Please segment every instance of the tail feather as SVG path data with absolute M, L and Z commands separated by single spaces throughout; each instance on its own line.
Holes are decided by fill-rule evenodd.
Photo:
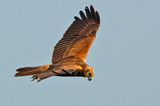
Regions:
M 43 66 L 33 67 L 28 67 L 20 68 L 16 70 L 18 72 L 14 75 L 17 77 L 18 76 L 26 76 L 39 74 L 44 72 L 48 71 L 48 70 L 50 66 L 51 65 L 47 65 Z

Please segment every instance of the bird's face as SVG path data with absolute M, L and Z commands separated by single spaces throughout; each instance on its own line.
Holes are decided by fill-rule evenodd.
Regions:
M 84 71 L 85 71 L 85 77 L 87 77 L 90 82 L 94 76 L 93 68 L 91 67 L 86 67 Z

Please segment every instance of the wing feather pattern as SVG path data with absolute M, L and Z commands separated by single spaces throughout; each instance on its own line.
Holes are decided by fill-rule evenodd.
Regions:
M 61 39 L 56 45 L 54 48 L 52 59 L 52 62 L 53 64 L 60 61 L 65 58 L 72 56 L 73 57 L 77 57 L 85 61 L 86 58 L 90 47 L 91 47 L 93 41 L 94 41 L 96 34 L 97 31 L 99 27 L 100 22 L 100 18 L 98 12 L 94 10 L 93 6 L 91 4 L 90 9 L 87 6 L 85 9 L 85 13 L 82 11 L 79 12 L 81 18 L 80 18 L 76 16 L 73 18 L 75 19 L 73 23 L 70 26 Z

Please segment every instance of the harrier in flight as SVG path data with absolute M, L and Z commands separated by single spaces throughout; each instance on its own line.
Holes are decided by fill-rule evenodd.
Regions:
M 35 67 L 26 67 L 17 69 L 16 72 L 15 76 L 33 76 L 32 78 L 33 80 L 37 80 L 38 82 L 44 79 L 48 78 L 52 76 L 71 77 L 87 77 L 90 82 L 94 76 L 93 68 L 89 66 L 86 62 L 86 58 L 89 50 L 92 44 L 96 37 L 96 33 L 99 27 L 100 23 L 100 17 L 98 12 L 96 11 L 95 10 L 91 4 L 90 8 L 88 7 L 85 8 L 85 13 L 82 11 L 79 12 L 80 16 L 80 18 L 76 16 L 75 15 L 74 20 L 73 22 L 68 29 L 64 34 L 60 41 L 55 45 L 52 58 L 52 63 L 48 65 L 39 66 Z

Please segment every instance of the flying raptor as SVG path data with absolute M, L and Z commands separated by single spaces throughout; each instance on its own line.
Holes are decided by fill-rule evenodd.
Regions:
M 95 10 L 92 5 L 90 7 L 86 7 L 85 9 L 85 13 L 82 11 L 79 12 L 80 16 L 80 18 L 76 16 L 75 15 L 74 20 L 73 22 L 64 34 L 60 41 L 55 45 L 52 58 L 52 63 L 48 65 L 39 66 L 35 67 L 26 67 L 17 69 L 16 72 L 15 76 L 32 76 L 32 78 L 33 80 L 37 80 L 38 82 L 44 79 L 48 78 L 52 76 L 71 77 L 87 77 L 90 82 L 94 76 L 94 72 L 92 67 L 89 66 L 86 62 L 86 58 L 89 50 L 92 44 L 96 37 L 96 33 L 99 27 L 100 23 L 100 17 L 98 12 L 96 11 Z

